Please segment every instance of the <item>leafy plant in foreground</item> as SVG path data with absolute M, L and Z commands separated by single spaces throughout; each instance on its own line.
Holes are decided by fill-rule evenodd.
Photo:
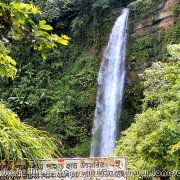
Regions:
M 21 123 L 19 118 L 17 118 L 17 115 L 12 112 L 12 111 L 8 109 L 2 104 L 0 104 L 0 161 L 9 161 L 11 160 L 15 162 L 19 160 L 31 161 L 32 160 L 36 162 L 37 160 L 42 159 L 46 159 L 53 158 L 55 155 L 56 147 L 54 143 L 54 138 L 50 137 L 47 133 L 40 131 L 28 125 Z
M 10 46 L 12 40 L 21 41 L 25 40 L 32 44 L 35 50 L 39 51 L 45 60 L 47 55 L 48 50 L 56 46 L 57 42 L 64 45 L 68 45 L 70 38 L 64 35 L 60 36 L 56 34 L 47 32 L 53 30 L 52 26 L 48 25 L 45 20 L 41 20 L 37 23 L 32 20 L 31 15 L 42 14 L 35 6 L 31 4 L 13 1 L 10 2 L 6 0 L 2 0 L 0 3 L 0 60 L 0 72 L 1 76 L 5 76 L 10 77 L 14 79 L 16 72 L 16 62 L 10 57 L 9 52 Z
M 1 0 L 0 3 L 0 75 L 3 77 L 9 77 L 14 79 L 16 72 L 16 63 L 9 54 L 11 47 L 13 41 L 22 41 L 26 40 L 27 42 L 33 45 L 34 49 L 40 52 L 44 60 L 46 57 L 48 50 L 56 46 L 57 43 L 67 45 L 70 38 L 64 35 L 60 37 L 56 34 L 46 32 L 54 29 L 51 26 L 47 24 L 45 20 L 40 20 L 37 24 L 32 20 L 31 15 L 39 14 L 41 13 L 34 5 L 21 2 L 13 1 Z M 24 124 L 20 122 L 16 115 L 2 104 L 0 104 L 0 161 L 8 161 L 12 160 L 14 163 L 18 160 L 23 160 L 28 161 L 32 160 L 35 162 L 41 159 L 50 158 L 54 157 L 56 149 L 56 146 L 54 142 L 54 139 L 49 137 L 46 133 Z

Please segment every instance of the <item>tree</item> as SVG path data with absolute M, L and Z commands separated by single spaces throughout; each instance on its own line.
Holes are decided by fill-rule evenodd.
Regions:
M 45 20 L 41 20 L 36 24 L 31 17 L 31 15 L 42 14 L 34 5 L 20 2 L 13 1 L 9 2 L 8 0 L 2 0 L 0 3 L 0 60 L 0 73 L 3 77 L 5 76 L 9 77 L 14 78 L 16 74 L 16 63 L 9 54 L 10 45 L 13 40 L 19 41 L 23 41 L 25 40 L 33 45 L 34 49 L 40 52 L 43 58 L 45 60 L 49 49 L 55 47 L 57 43 L 59 43 L 64 45 L 68 45 L 70 38 L 65 35 L 59 36 L 53 33 L 47 33 L 53 30 L 52 26 L 48 25 Z
M 37 23 L 33 21 L 32 15 L 41 14 L 41 13 L 34 5 L 26 3 L 15 1 L 1 0 L 0 5 L 0 75 L 3 77 L 9 77 L 14 79 L 16 72 L 16 61 L 9 55 L 11 47 L 13 41 L 25 41 L 33 46 L 35 50 L 39 51 L 45 60 L 49 49 L 56 47 L 58 42 L 59 43 L 64 45 L 68 45 L 70 38 L 65 35 L 58 36 L 57 34 L 52 33 L 53 27 L 47 24 L 45 20 L 40 20 Z M 17 115 L 0 103 L 0 161 L 7 161 L 11 160 L 14 162 L 18 160 L 24 160 L 28 161 L 31 160 L 36 161 L 40 159 L 51 158 L 55 156 L 56 146 L 54 142 L 54 138 L 52 138 L 46 133 L 38 130 L 32 127 L 25 124 L 21 123 Z
M 180 167 L 179 159 L 180 155 L 180 138 L 179 134 L 180 130 L 179 124 L 180 110 L 179 112 L 180 106 L 179 102 L 180 98 L 180 61 L 180 51 L 179 53 L 180 44 L 175 45 L 169 45 L 168 48 L 169 51 L 172 56 L 169 62 L 165 63 L 157 62 L 153 63 L 152 67 L 145 70 L 143 77 L 144 81 L 143 83 L 145 90 L 144 89 L 143 112 L 135 116 L 135 121 L 127 130 L 123 132 L 116 151 L 116 156 L 128 156 L 129 168 L 134 169 L 144 169 L 151 170 L 149 169 L 166 170 L 178 170 Z

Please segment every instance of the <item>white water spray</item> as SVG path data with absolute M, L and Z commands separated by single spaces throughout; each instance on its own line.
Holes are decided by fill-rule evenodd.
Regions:
M 96 100 L 96 105 L 94 122 L 93 133 L 93 138 L 91 146 L 91 157 L 106 157 L 113 156 L 113 151 L 115 147 L 115 142 L 117 138 L 120 117 L 122 105 L 122 100 L 124 85 L 126 71 L 125 68 L 126 49 L 127 33 L 127 28 L 128 16 L 129 12 L 128 9 L 123 9 L 122 13 L 116 21 L 111 34 L 107 48 L 104 54 L 98 77 L 98 90 Z

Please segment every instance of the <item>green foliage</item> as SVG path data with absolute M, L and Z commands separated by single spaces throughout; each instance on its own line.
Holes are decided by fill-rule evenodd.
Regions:
M 57 82 L 56 86 L 55 97 L 55 101 L 54 105 L 50 108 L 45 120 L 46 120 L 46 126 L 49 131 L 54 133 L 60 137 L 65 147 L 65 155 L 72 155 L 71 148 L 74 148 L 76 145 L 81 144 L 88 139 L 91 135 L 91 127 L 93 116 L 95 101 L 95 93 L 94 83 L 96 82 L 97 72 L 98 72 L 97 65 L 99 58 L 93 55 L 92 57 L 87 58 L 83 52 L 78 58 L 69 68 L 63 75 L 61 79 Z M 65 88 L 59 88 L 60 86 Z
M 128 5 L 128 7 L 130 10 L 130 17 L 132 21 L 131 23 L 133 23 L 133 24 L 145 18 L 147 18 L 147 16 L 148 16 L 152 13 L 161 8 L 162 8 L 165 2 L 165 0 L 155 0 L 157 1 L 151 0 L 136 0 L 132 2 Z
M 108 0 L 98 0 L 94 2 L 92 8 L 92 10 L 96 11 L 102 9 L 100 8 L 105 9 L 110 7 L 110 1 Z
M 46 61 L 42 61 L 40 56 L 36 53 L 32 53 L 32 49 L 25 43 L 20 44 L 15 44 L 16 48 L 16 51 L 12 50 L 11 55 L 16 58 L 18 66 L 18 72 L 16 77 L 13 82 L 8 79 L 4 79 L 1 82 L 1 98 L 13 111 L 17 112 L 19 117 L 25 121 L 28 121 L 32 125 L 40 127 L 43 127 L 43 118 L 47 107 L 50 106 L 53 100 L 53 85 L 50 79 L 58 76 L 62 71 L 62 63 L 57 61 L 59 57 L 49 55 L 53 59 L 47 59 Z M 66 48 L 61 46 L 65 53 Z M 61 56 L 65 56 L 62 53 Z M 34 114 L 32 112 L 38 112 Z M 8 86 L 8 91 L 7 89 Z
M 75 18 L 72 22 L 71 26 L 71 30 L 73 34 L 73 36 L 77 37 L 83 34 L 81 33 L 84 32 L 86 28 L 87 23 L 89 19 L 90 18 L 86 15 L 82 16 L 81 17 L 79 16 Z
M 90 151 L 91 138 L 85 140 L 80 144 L 79 144 L 70 150 L 69 154 L 72 154 L 77 157 L 89 157 Z
M 145 70 L 143 77 L 144 79 L 144 89 L 143 112 L 135 116 L 135 122 L 127 130 L 122 133 L 122 136 L 118 143 L 118 147 L 116 151 L 116 156 L 127 156 L 129 163 L 129 168 L 134 169 L 145 169 L 172 170 L 178 170 L 180 167 L 179 161 L 180 145 L 179 147 L 180 138 L 179 134 L 180 130 L 179 126 L 180 108 L 179 102 L 180 96 L 180 65 L 178 52 L 180 44 L 169 46 L 168 48 L 173 56 L 172 59 L 176 59 L 176 61 L 171 61 L 167 63 L 163 63 L 159 62 L 153 63 L 152 67 Z
M 180 3 L 177 3 L 172 6 L 173 15 L 177 18 L 179 17 L 180 11 Z
M 171 43 L 174 44 L 174 43 L 178 43 L 180 40 L 180 35 L 179 37 L 180 31 L 180 26 L 179 22 L 168 29 L 150 36 L 140 37 L 131 37 L 130 40 L 128 47 L 129 47 L 129 51 L 128 56 L 129 56 L 128 60 L 132 70 L 144 69 L 144 67 L 146 67 L 150 65 L 153 61 L 158 61 L 156 60 L 162 61 L 166 61 L 169 57 L 167 49 L 167 45 Z
M 77 150 L 73 150 L 77 145 L 80 149 L 80 144 L 83 144 L 91 135 L 91 126 L 93 118 L 96 92 L 95 85 L 100 57 L 96 54 L 99 52 L 92 47 L 91 49 L 82 45 L 77 45 L 74 43 L 66 47 L 59 47 L 57 54 L 53 53 L 50 54 L 46 61 L 41 61 L 37 53 L 31 54 L 31 48 L 26 45 L 23 42 L 22 45 L 18 44 L 18 53 L 11 53 L 17 60 L 18 68 L 19 70 L 17 76 L 13 82 L 5 79 L 3 83 L 1 80 L 1 88 L 0 99 L 3 101 L 27 123 L 41 129 L 45 129 L 56 136 L 64 144 L 64 149 L 59 148 L 59 151 L 63 153 L 63 155 L 69 156 L 77 155 Z M 82 150 L 86 156 L 87 154 L 87 150 L 86 152 Z
M 3 77 L 7 76 L 12 78 L 13 80 L 15 76 L 17 71 L 15 67 L 16 66 L 16 62 L 9 56 L 9 52 L 5 47 L 3 42 L 1 40 L 0 43 L 0 73 L 2 77 Z
M 126 85 L 124 91 L 123 104 L 121 118 L 121 130 L 124 130 L 128 128 L 134 120 L 134 118 L 135 114 L 140 112 L 142 111 L 142 107 L 143 91 L 143 87 L 140 79 L 138 79 Z
M 169 53 L 171 54 L 173 61 L 176 61 L 180 59 L 180 49 L 179 44 L 175 44 L 173 45 L 168 45 L 168 47 L 167 48 Z
M 35 1 L 36 5 L 42 9 L 42 17 L 54 27 L 54 32 L 58 33 L 59 31 L 67 32 L 73 37 L 70 45 L 65 47 L 63 46 L 56 47 L 53 52 L 49 53 L 46 61 L 41 61 L 41 57 L 25 42 L 17 43 L 12 44 L 11 56 L 17 60 L 17 64 L 18 70 L 16 78 L 13 82 L 9 79 L 5 79 L 0 82 L 1 87 L 0 94 L 0 99 L 9 107 L 18 114 L 19 117 L 29 124 L 41 129 L 45 129 L 56 136 L 59 140 L 65 146 L 58 149 L 65 156 L 88 156 L 89 150 L 93 116 L 95 107 L 96 85 L 96 80 L 99 67 L 101 49 L 108 39 L 108 35 L 111 29 L 114 18 L 109 7 L 104 9 L 100 7 L 97 11 L 101 10 L 101 14 L 97 14 L 92 8 L 93 1 L 83 0 L 63 1 L 59 0 L 45 1 Z M 50 28 L 47 24 L 36 16 L 34 20 L 42 30 Z M 87 148 L 84 150 L 84 145 Z
M 136 0 L 127 5 L 130 10 L 129 24 L 130 28 L 130 33 L 132 33 L 132 34 L 130 38 L 128 46 L 129 50 L 128 55 L 128 59 L 131 70 L 142 70 L 146 67 L 148 67 L 155 61 L 166 61 L 168 58 L 167 44 L 174 44 L 179 42 L 180 40 L 180 24 L 178 20 L 170 27 L 167 29 L 156 33 L 152 32 L 152 34 L 145 36 L 140 37 L 134 34 L 133 34 L 135 31 L 134 27 L 135 29 L 140 23 L 145 26 L 150 24 L 154 25 L 154 19 L 153 21 L 154 16 L 152 16 L 152 13 L 163 8 L 165 1 L 163 0 L 154 1 L 152 0 Z M 178 3 L 171 8 L 174 9 L 177 5 L 178 7 Z
M 3 77 L 5 76 L 10 77 L 14 79 L 16 72 L 16 67 L 15 69 L 16 62 L 8 55 L 9 51 L 7 50 L 10 45 L 10 41 L 14 40 L 18 41 L 22 41 L 26 40 L 33 45 L 34 49 L 39 51 L 45 60 L 49 49 L 55 47 L 57 43 L 64 44 L 62 45 L 67 45 L 70 38 L 64 35 L 60 37 L 56 34 L 46 32 L 52 30 L 53 30 L 52 26 L 48 25 L 45 20 L 39 21 L 39 25 L 35 23 L 30 16 L 42 13 L 33 5 L 14 1 L 10 2 L 6 0 L 2 0 L 0 3 L 0 59 L 0 71 Z
M 142 101 L 143 97 L 142 93 L 143 89 L 140 84 L 141 80 L 138 78 L 138 74 L 143 72 L 145 68 L 150 67 L 152 63 L 158 61 L 165 62 L 168 60 L 172 59 L 169 55 L 169 48 L 168 44 L 174 44 L 180 42 L 180 24 L 177 20 L 172 26 L 167 29 L 150 35 L 139 37 L 134 34 L 130 35 L 129 39 L 128 48 L 128 56 L 129 72 L 127 76 L 132 80 L 136 82 L 134 83 L 126 85 L 125 89 L 124 102 L 124 106 L 122 112 L 122 121 L 124 129 L 125 129 L 134 121 L 134 117 L 136 113 L 140 113 L 142 109 L 141 108 Z M 130 34 L 134 32 L 134 28 L 135 28 L 137 24 L 141 23 L 145 26 L 147 24 L 153 24 L 152 12 L 161 9 L 163 6 L 165 1 L 163 0 L 154 1 L 150 0 L 140 1 L 142 0 L 132 1 L 128 6 L 130 8 L 129 27 Z M 171 53 L 173 51 L 171 47 Z M 174 58 L 173 61 L 177 61 Z
M 44 3 L 38 2 L 35 3 L 42 8 L 43 14 L 42 12 L 42 17 L 43 17 L 49 21 L 53 26 L 59 29 L 66 31 L 66 30 L 71 31 L 71 32 L 75 38 L 78 37 L 83 34 L 83 38 L 86 39 L 85 34 L 85 26 L 86 28 L 93 22 L 94 27 L 91 32 L 94 33 L 98 33 L 94 30 L 99 26 L 100 28 L 101 23 L 106 16 L 107 15 L 111 14 L 111 8 L 114 6 L 120 6 L 121 4 L 121 0 L 120 2 L 116 0 L 107 0 L 101 1 L 97 0 L 93 1 L 89 0 L 71 0 L 73 1 L 65 0 L 54 0 L 50 1 L 44 0 Z
M 57 150 L 55 145 L 54 142 L 54 138 L 52 138 L 46 133 L 38 130 L 28 125 L 21 123 L 19 118 L 16 117 L 18 116 L 8 109 L 2 104 L 0 104 L 0 158 L 1 162 L 4 161 L 8 161 L 12 160 L 14 163 L 19 160 L 28 161 L 33 161 L 37 164 L 37 160 L 51 158 L 55 157 L 55 151 Z
M 145 90 L 144 93 L 145 98 L 143 104 L 143 108 L 146 109 L 150 107 L 155 108 L 160 105 L 169 101 L 170 100 L 177 100 L 179 94 L 177 90 L 178 90 L 179 73 L 178 66 L 168 66 L 165 62 L 164 64 L 159 62 L 155 63 L 154 63 L 151 69 L 149 69 L 145 70 L 145 75 L 146 80 L 144 83 Z M 176 88 L 178 88 L 177 89 L 173 89 Z
M 56 34 L 48 33 L 46 32 L 54 29 L 51 26 L 47 24 L 45 20 L 40 20 L 38 26 L 30 17 L 31 15 L 39 13 L 40 14 L 39 10 L 31 4 L 26 4 L 21 2 L 1 0 L 0 5 L 0 70 L 0 75 L 3 77 L 11 77 L 13 80 L 17 72 L 16 67 L 16 63 L 9 54 L 9 50 L 12 44 L 11 40 L 22 41 L 27 40 L 28 42 L 33 44 L 34 49 L 36 49 L 41 52 L 43 59 L 46 59 L 46 54 L 49 49 L 54 47 L 58 43 L 62 44 L 67 45 L 70 38 L 64 35 L 60 37 Z M 51 138 L 44 132 L 39 131 L 31 127 L 20 122 L 16 115 L 4 106 L 5 105 L 0 104 L 0 137 L 1 141 L 0 146 L 0 161 L 8 161 L 12 160 L 14 162 L 19 160 L 23 160 L 28 161 L 32 160 L 35 162 L 41 159 L 49 158 L 53 158 L 55 154 L 56 146 L 53 138 Z M 19 102 L 20 107 L 24 107 L 29 104 L 25 98 L 20 95 L 23 90 L 21 85 L 21 88 L 13 90 L 18 96 L 9 98 L 10 101 Z

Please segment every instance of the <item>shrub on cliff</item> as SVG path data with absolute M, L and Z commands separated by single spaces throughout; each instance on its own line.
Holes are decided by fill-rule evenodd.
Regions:
M 143 77 L 144 81 L 143 83 L 145 90 L 144 89 L 143 112 L 135 116 L 135 121 L 126 131 L 122 132 L 121 138 L 118 143 L 118 146 L 116 152 L 116 156 L 126 156 L 128 159 L 129 168 L 134 169 L 144 169 L 148 170 L 152 169 L 163 170 L 178 170 L 180 167 L 179 161 L 180 153 L 180 129 L 179 124 L 180 110 L 180 106 L 179 102 L 180 98 L 180 59 L 179 54 L 180 44 L 167 46 L 172 57 L 169 62 L 165 63 L 157 62 L 153 63 L 152 67 L 145 70 Z

